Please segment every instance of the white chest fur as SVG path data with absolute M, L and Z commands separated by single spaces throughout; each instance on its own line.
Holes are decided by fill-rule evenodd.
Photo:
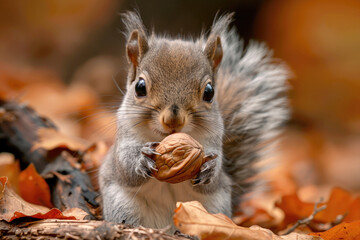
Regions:
M 169 232 L 173 233 L 175 229 L 172 218 L 176 207 L 176 202 L 195 201 L 199 201 L 210 213 L 224 213 L 230 216 L 231 203 L 230 192 L 225 189 L 221 188 L 211 194 L 203 194 L 195 192 L 189 181 L 176 184 L 172 184 L 161 182 L 155 179 L 150 179 L 147 183 L 135 188 L 127 188 L 116 183 L 110 185 L 107 189 L 106 200 L 110 202 L 106 203 L 114 207 L 104 212 L 108 220 L 120 222 L 124 221 L 129 224 L 140 225 L 146 227 L 163 229 L 164 228 L 170 227 Z
M 172 219 L 173 214 L 176 207 L 176 202 L 181 201 L 192 201 L 196 200 L 202 202 L 203 202 L 205 196 L 194 191 L 188 181 L 176 184 L 172 184 L 161 182 L 155 179 L 151 179 L 137 190 L 136 196 L 134 196 L 134 202 L 138 207 L 138 211 L 140 218 L 140 224 L 144 226 L 155 228 L 163 228 L 172 225 L 173 220 Z

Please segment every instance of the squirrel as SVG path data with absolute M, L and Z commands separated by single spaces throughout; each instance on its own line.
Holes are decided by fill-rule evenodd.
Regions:
M 249 180 L 259 171 L 253 166 L 262 156 L 270 142 L 278 136 L 287 120 L 289 114 L 286 95 L 289 73 L 286 65 L 273 59 L 272 54 L 264 44 L 250 42 L 245 50 L 236 30 L 230 27 L 234 14 L 226 14 L 216 18 L 208 35 L 203 34 L 197 39 L 173 39 L 147 31 L 138 13 L 129 11 L 123 14 L 123 21 L 126 28 L 126 54 L 130 66 L 128 71 L 126 92 L 117 113 L 117 126 L 116 139 L 100 168 L 99 180 L 103 203 L 103 216 L 105 220 L 153 228 L 165 228 L 170 226 L 171 230 L 176 230 L 172 222 L 173 212 L 178 201 L 199 201 L 211 213 L 222 213 L 231 217 L 245 194 L 253 188 L 254 182 Z M 171 134 L 184 131 L 203 145 L 205 154 L 214 158 L 203 164 L 198 175 L 194 179 L 175 184 L 161 182 L 151 176 L 151 170 L 156 169 L 155 163 L 149 156 L 156 154 L 152 146 Z

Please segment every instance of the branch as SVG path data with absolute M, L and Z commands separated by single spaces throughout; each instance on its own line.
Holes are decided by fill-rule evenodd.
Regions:
M 287 235 L 291 233 L 298 227 L 301 225 L 306 225 L 310 224 L 310 223 L 314 218 L 317 213 L 325 209 L 328 206 L 324 205 L 318 208 L 317 205 L 323 201 L 323 198 L 322 198 L 317 202 L 315 203 L 313 212 L 312 213 L 309 217 L 299 220 L 290 228 L 283 234 L 281 235 Z
M 25 239 L 33 239 L 37 238 L 50 239 L 83 239 L 87 240 L 98 239 L 148 239 L 177 240 L 185 240 L 188 238 L 167 234 L 160 230 L 152 229 L 141 227 L 132 228 L 131 226 L 123 224 L 118 224 L 104 221 L 88 220 L 64 220 L 48 219 L 46 220 L 34 221 L 15 224 L 2 221 L 0 221 L 0 235 L 1 239 L 14 239 L 18 238 Z

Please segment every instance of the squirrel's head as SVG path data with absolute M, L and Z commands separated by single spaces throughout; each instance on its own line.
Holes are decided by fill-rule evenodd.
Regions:
M 219 114 L 216 104 L 215 96 L 216 92 L 216 72 L 221 62 L 223 54 L 220 36 L 231 20 L 231 15 L 225 15 L 215 22 L 207 39 L 202 38 L 196 42 L 177 39 L 160 38 L 153 34 L 148 35 L 138 14 L 129 12 L 124 15 L 124 22 L 127 28 L 127 38 L 126 51 L 128 60 L 131 65 L 128 76 L 127 92 L 123 106 L 130 111 L 138 112 L 137 118 L 131 119 L 135 125 L 141 128 L 145 127 L 152 130 L 153 134 L 163 137 L 175 132 L 195 132 L 199 134 L 211 131 L 214 126 L 219 126 Z

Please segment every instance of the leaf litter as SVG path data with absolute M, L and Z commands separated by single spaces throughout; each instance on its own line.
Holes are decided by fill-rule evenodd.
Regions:
M 0 156 L 0 172 L 2 176 L 9 176 L 8 180 L 1 178 L 2 186 L 0 196 L 1 218 L 7 221 L 26 221 L 27 217 L 37 218 L 82 219 L 92 214 L 96 218 L 101 219 L 100 208 L 90 207 L 86 199 L 81 206 L 87 210 L 72 207 L 75 198 L 83 197 L 96 205 L 95 196 L 89 186 L 96 190 L 98 169 L 111 143 L 111 135 L 106 135 L 96 140 L 89 137 L 95 129 L 102 129 L 104 123 L 93 117 L 81 122 L 72 121 L 73 116 L 66 116 L 66 106 L 71 105 L 71 111 L 84 113 L 96 116 L 96 110 L 88 110 L 87 106 L 93 105 L 95 109 L 99 106 L 99 100 L 95 93 L 79 85 L 67 87 L 57 80 L 51 84 L 47 84 L 48 73 L 33 71 L 34 81 L 24 81 L 23 75 L 16 79 L 15 72 L 6 72 L 19 83 L 20 90 L 7 83 L 8 90 L 0 88 L 0 94 L 3 99 L 18 95 L 26 89 L 27 93 L 23 98 L 40 111 L 50 117 L 55 123 L 60 124 L 60 129 L 50 128 L 26 129 L 38 137 L 30 141 L 32 151 L 45 153 L 42 168 L 38 168 L 37 163 L 24 165 L 20 154 L 3 151 Z M 245 239 L 253 234 L 260 237 L 278 239 L 312 239 L 319 237 L 326 239 L 356 239 L 360 216 L 360 196 L 330 184 L 315 185 L 316 179 L 327 173 L 327 165 L 323 163 L 326 156 L 331 162 L 330 177 L 336 169 L 341 169 L 343 174 L 349 167 L 347 162 L 342 162 L 342 167 L 337 167 L 340 163 L 332 159 L 336 156 L 350 156 L 350 151 L 357 152 L 356 148 L 337 145 L 333 142 L 328 142 L 323 134 L 312 130 L 307 134 L 291 129 L 286 132 L 287 138 L 281 143 L 282 153 L 279 158 L 284 160 L 279 166 L 263 177 L 270 179 L 270 189 L 262 194 L 244 202 L 243 211 L 236 213 L 233 219 L 236 224 L 224 216 L 207 214 L 203 208 L 201 218 L 192 216 L 193 210 L 187 211 L 185 215 L 180 217 L 183 211 L 178 208 L 174 218 L 176 224 L 181 224 L 183 228 L 179 227 L 184 233 L 197 235 L 204 239 L 224 236 L 230 238 L 240 236 Z M 326 197 L 328 192 L 330 197 L 325 202 L 319 203 L 319 207 L 326 205 L 325 209 L 316 213 L 308 224 L 297 227 L 291 235 L 280 236 L 283 231 L 290 228 L 300 220 L 308 218 L 313 215 L 314 207 L 320 196 Z M 0 125 L 18 121 L 17 115 L 0 107 Z M 45 101 L 53 92 L 54 102 L 63 103 L 49 106 Z M 322 171 L 311 170 L 315 163 L 308 159 L 318 160 Z M 324 147 L 319 150 L 308 145 L 319 141 Z M 190 227 L 189 220 L 196 229 L 185 229 L 184 225 Z M 186 203 L 180 203 L 180 209 L 186 209 Z M 104 121 L 111 122 L 111 118 L 107 114 Z M 85 175 L 90 175 L 90 180 L 82 180 Z M 80 88 L 81 102 L 76 94 Z M 66 102 L 58 101 L 65 96 Z M 48 93 L 42 96 L 39 91 Z M 69 194 L 76 197 L 68 199 Z M 60 209 L 51 208 L 55 205 Z M 346 181 L 351 181 L 348 175 Z

